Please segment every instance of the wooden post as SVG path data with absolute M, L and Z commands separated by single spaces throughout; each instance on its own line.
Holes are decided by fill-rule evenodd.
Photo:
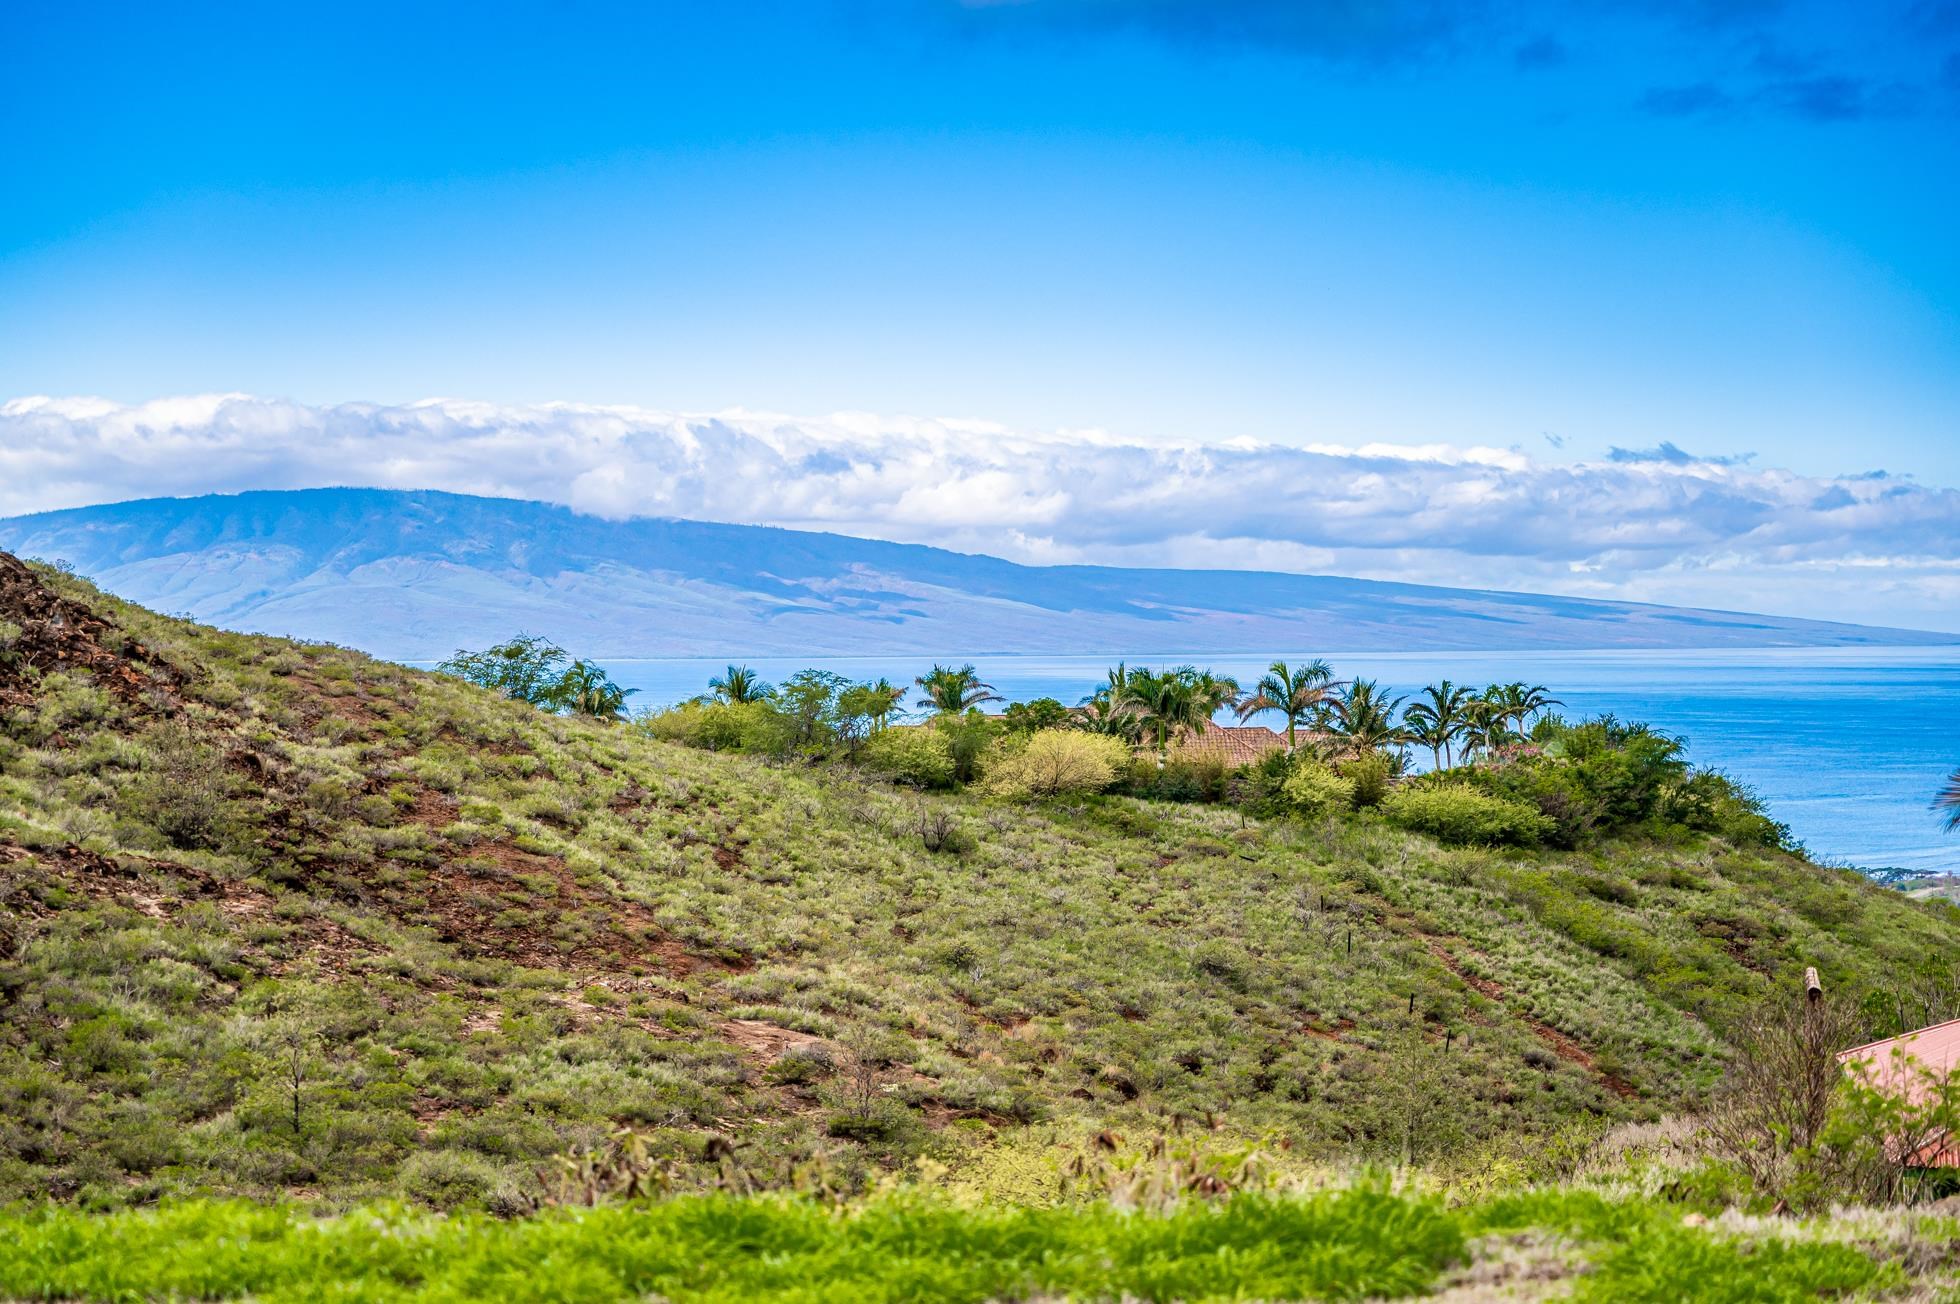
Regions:
M 1812 1005 L 1822 1000 L 1823 992 L 1817 969 L 1813 966 L 1806 968 L 1805 975 L 1806 998 Z

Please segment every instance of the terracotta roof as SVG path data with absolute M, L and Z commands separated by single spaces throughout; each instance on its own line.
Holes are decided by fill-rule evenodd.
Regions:
M 1838 1062 L 1852 1068 L 1874 1087 L 1900 1096 L 1914 1104 L 1924 1103 L 1933 1090 L 1927 1075 L 1942 1077 L 1960 1068 L 1960 1018 L 1840 1052 Z M 1944 1130 L 1918 1141 L 1907 1161 L 1917 1167 L 1960 1167 L 1960 1141 Z
M 1231 767 L 1255 763 L 1276 750 L 1284 750 L 1286 743 L 1283 735 L 1265 726 L 1222 726 L 1207 720 L 1203 731 L 1196 734 L 1186 734 L 1173 741 L 1169 749 L 1171 756 L 1178 759 L 1216 758 Z

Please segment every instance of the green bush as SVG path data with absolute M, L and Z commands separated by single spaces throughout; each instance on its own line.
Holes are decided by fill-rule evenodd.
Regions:
M 984 758 L 1001 733 L 1003 726 L 974 709 L 961 714 L 945 713 L 934 718 L 929 727 L 944 742 L 952 764 L 952 781 L 962 784 L 969 783 L 979 776 Z
M 1352 785 L 1351 803 L 1355 809 L 1366 809 L 1379 806 L 1389 793 L 1393 776 L 1391 763 L 1388 757 L 1378 752 L 1372 752 L 1344 763 L 1338 769 L 1338 774 Z
M 1232 772 L 1220 759 L 1212 756 L 1179 756 L 1175 753 L 1161 765 L 1155 756 L 1133 756 L 1122 779 L 1122 790 L 1133 796 L 1151 800 L 1182 803 L 1215 803 L 1223 801 L 1228 795 Z
M 1464 845 L 1536 845 L 1552 830 L 1552 821 L 1522 803 L 1487 794 L 1463 783 L 1409 786 L 1390 795 L 1382 805 L 1387 818 L 1398 826 L 1428 834 L 1443 842 Z
M 1296 763 L 1282 786 L 1283 795 L 1291 811 L 1310 819 L 1321 819 L 1353 807 L 1356 788 L 1355 783 L 1319 761 L 1303 758 Z
M 197 739 L 186 727 L 171 725 L 155 731 L 149 738 L 155 750 L 155 762 L 131 789 L 135 816 L 156 830 L 172 847 L 191 850 L 218 846 L 228 831 L 232 817 L 229 795 L 232 784 L 219 751 Z
M 773 733 L 774 713 L 767 702 L 728 703 L 696 701 L 639 717 L 639 726 L 654 737 L 712 751 L 766 750 Z
M 1118 738 L 1064 729 L 1045 729 L 1030 736 L 1024 745 L 997 751 L 986 772 L 985 789 L 995 795 L 1019 798 L 1035 798 L 1101 791 L 1111 786 L 1129 759 L 1129 748 Z
M 1174 753 L 1161 766 L 1154 755 L 1133 755 L 1121 780 L 1121 791 L 1154 802 L 1223 802 L 1231 790 L 1232 771 L 1216 757 L 1182 757 Z
M 1011 731 L 1030 734 L 1046 730 L 1069 728 L 1074 718 L 1074 713 L 1060 701 L 1051 697 L 1045 697 L 1026 702 L 1009 703 L 1002 714 L 1003 724 Z
M 955 780 L 955 761 L 952 748 L 944 732 L 936 728 L 899 726 L 886 729 L 872 736 L 864 746 L 862 754 L 866 763 L 899 783 L 921 788 L 946 788 Z
M 498 1168 L 480 1155 L 458 1150 L 421 1150 L 409 1156 L 400 1169 L 399 1182 L 404 1191 L 414 1199 L 442 1210 L 483 1205 L 502 1182 Z

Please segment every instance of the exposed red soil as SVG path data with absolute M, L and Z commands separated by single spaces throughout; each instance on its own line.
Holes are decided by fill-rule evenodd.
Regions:
M 1638 1098 L 1638 1089 L 1618 1076 L 1599 1069 L 1592 1054 L 1571 1037 L 1539 1019 L 1510 1007 L 1504 989 L 1492 980 L 1467 972 L 1454 954 L 1438 939 L 1425 935 L 1422 940 L 1432 955 L 1460 980 L 1492 1001 L 1505 1005 L 1507 1013 L 1522 1023 L 1560 1058 L 1575 1065 L 1596 1078 L 1602 1086 L 1624 1099 Z
M 824 1044 L 821 1037 L 757 1020 L 747 1019 L 731 1019 L 716 1025 L 717 1033 L 740 1050 L 767 1063 L 772 1063 L 790 1050 Z
M 493 955 L 532 967 L 599 966 L 640 967 L 678 977 L 704 968 L 728 971 L 745 967 L 722 959 L 694 953 L 667 933 L 647 907 L 604 894 L 577 879 L 559 858 L 535 854 L 501 841 L 474 846 L 465 860 L 445 860 L 427 871 L 419 912 L 441 937 L 467 953 Z M 580 924 L 577 938 L 561 938 L 534 917 L 542 914 L 558 920 L 574 916 Z M 555 887 L 548 895 L 523 887 L 518 876 L 547 877 Z M 514 906 L 530 917 L 520 921 L 506 918 Z
M 235 919 L 273 922 L 293 932 L 296 957 L 266 960 L 265 970 L 278 975 L 308 965 L 336 974 L 347 974 L 357 957 L 377 949 L 333 921 L 312 915 L 286 920 L 275 915 L 276 898 L 248 884 L 223 879 L 196 868 L 153 858 L 110 858 L 74 846 L 34 852 L 10 843 L 0 843 L 0 874 L 28 874 L 27 881 L 17 882 L 0 903 L 18 918 L 50 919 L 60 913 L 59 907 L 46 904 L 34 889 L 35 882 L 56 884 L 94 900 L 106 901 L 159 920 L 169 920 L 187 904 L 208 903 Z
M 560 857 L 532 853 L 500 838 L 456 851 L 447 848 L 411 890 L 376 894 L 357 881 L 335 885 L 337 894 L 368 908 L 380 908 L 408 923 L 432 928 L 440 939 L 473 956 L 492 956 L 534 968 L 643 968 L 679 978 L 702 968 L 736 972 L 750 965 L 692 951 L 666 931 L 647 907 L 612 896 L 575 877 Z M 402 822 L 436 830 L 455 822 L 459 813 L 453 798 L 422 787 L 400 815 Z M 560 937 L 552 925 L 570 915 L 578 921 L 570 936 Z M 520 881 L 524 878 L 546 878 L 552 886 L 543 892 Z M 317 874 L 328 867 L 301 855 L 302 865 Z M 393 785 L 376 779 L 367 786 L 378 794 Z
M 167 707 L 186 677 L 152 650 L 126 639 L 116 628 L 81 604 L 54 593 L 27 566 L 11 554 L 0 552 L 0 617 L 22 630 L 0 661 L 0 705 L 26 705 L 33 700 L 27 672 L 83 669 L 91 672 L 106 690 L 129 704 L 144 705 L 160 693 Z

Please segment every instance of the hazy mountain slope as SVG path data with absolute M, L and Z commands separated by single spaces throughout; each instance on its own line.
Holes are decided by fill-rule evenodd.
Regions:
M 1960 914 L 1788 856 L 1696 836 L 1559 853 L 1449 850 L 1377 822 L 1261 823 L 1233 811 L 1105 797 L 1028 807 L 898 790 L 843 765 L 783 767 L 661 743 L 632 727 L 553 717 L 452 680 L 333 649 L 213 630 L 157 616 L 0 554 L 0 1200 L 32 1195 L 138 1202 L 171 1191 L 411 1194 L 437 1203 L 498 1202 L 550 1155 L 631 1124 L 687 1175 L 738 1168 L 762 1182 L 820 1163 L 846 1185 L 929 1152 L 948 1163 L 1207 1117 L 1232 1135 L 1285 1134 L 1305 1155 L 1475 1155 L 1589 1119 L 1646 1115 L 1693 1098 L 1716 1073 L 1720 1030 L 1743 1003 L 1817 964 L 1834 990 L 1904 984 L 1960 944 Z M 943 812 L 963 834 L 950 850 L 927 851 L 920 821 Z
M 0 520 L 0 548 L 67 563 L 111 589 L 148 605 L 233 627 L 344 643 L 397 659 L 428 659 L 528 628 L 597 656 L 1037 652 L 1138 654 L 1308 648 L 1326 650 L 1845 645 L 1955 642 L 1955 636 L 1706 611 L 1270 573 L 1021 566 L 996 559 L 833 535 L 663 519 L 610 522 L 544 504 L 426 492 L 312 490 L 140 501 Z

